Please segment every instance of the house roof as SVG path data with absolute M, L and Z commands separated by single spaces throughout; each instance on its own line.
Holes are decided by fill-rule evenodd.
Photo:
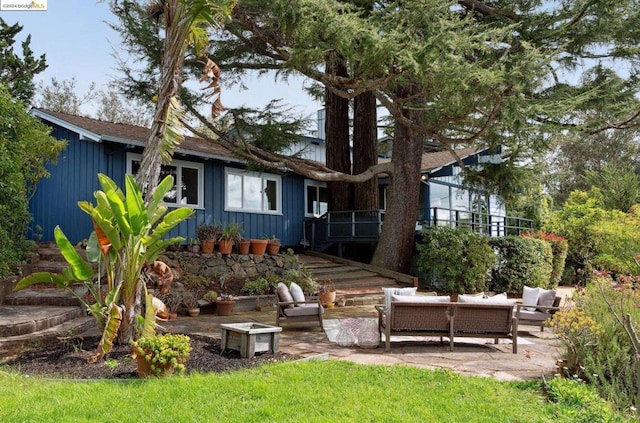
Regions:
M 428 173 L 457 163 L 457 159 L 452 155 L 450 151 L 444 150 L 446 151 L 428 152 L 422 154 L 421 169 L 422 173 Z M 468 147 L 466 148 L 454 150 L 458 157 L 462 160 L 485 151 L 485 149 L 474 147 Z M 391 160 L 390 158 L 380 159 L 380 162 L 387 162 Z
M 107 141 L 138 146 L 145 146 L 150 134 L 150 129 L 138 126 L 120 123 L 115 123 L 38 108 L 33 108 L 32 114 L 43 119 L 78 133 L 81 138 L 87 139 L 97 142 Z M 219 144 L 196 137 L 186 137 L 175 153 L 190 154 L 207 158 L 215 158 L 235 161 L 239 161 L 230 150 Z

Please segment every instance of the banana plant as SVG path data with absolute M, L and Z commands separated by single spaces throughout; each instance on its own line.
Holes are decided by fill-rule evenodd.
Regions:
M 94 312 L 88 308 L 90 313 L 100 316 L 99 324 L 103 332 L 96 359 L 109 352 L 114 341 L 121 343 L 128 343 L 136 338 L 136 316 L 142 312 L 142 294 L 144 289 L 141 275 L 145 266 L 151 265 L 168 246 L 185 239 L 181 237 L 164 238 L 172 229 L 193 214 L 193 210 L 185 207 L 169 210 L 161 203 L 164 196 L 173 186 L 173 178 L 169 175 L 159 183 L 148 204 L 144 203 L 142 195 L 132 175 L 125 175 L 125 193 L 105 174 L 97 174 L 102 189 L 94 193 L 96 205 L 81 200 L 77 205 L 91 217 L 95 230 L 91 238 L 96 240 L 91 252 L 99 255 L 99 260 L 104 267 L 108 293 L 104 302 L 94 308 Z M 56 287 L 67 288 L 76 281 L 86 282 L 91 286 L 95 276 L 91 266 L 78 254 L 59 228 L 55 229 L 56 242 L 69 266 L 60 274 L 36 274 L 28 276 L 18 283 L 16 289 L 22 289 L 35 283 L 53 283 Z M 93 295 L 97 300 L 101 295 Z

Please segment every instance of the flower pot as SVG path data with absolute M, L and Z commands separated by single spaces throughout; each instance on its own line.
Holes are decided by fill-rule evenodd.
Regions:
M 215 241 L 212 239 L 210 240 L 206 240 L 202 245 L 202 252 L 206 254 L 210 254 L 213 253 L 215 245 Z
M 266 249 L 266 253 L 271 255 L 275 255 L 279 253 L 280 248 L 281 244 L 280 243 L 272 242 L 268 242 Z
M 199 315 L 200 313 L 200 308 L 192 308 L 187 310 L 189 316 L 191 317 L 195 317 Z
M 336 291 L 331 291 L 327 292 L 320 292 L 318 295 L 319 302 L 324 306 L 335 303 L 336 295 Z
M 160 369 L 160 373 L 154 372 L 151 368 L 151 362 L 147 360 L 144 356 L 136 355 L 137 367 L 137 373 L 141 378 L 145 378 L 151 376 L 158 376 L 160 377 L 173 374 L 174 370 L 173 366 L 170 363 L 162 364 L 155 363 L 154 365 L 156 369 Z
M 231 254 L 233 246 L 233 241 L 231 240 L 221 240 L 218 244 L 218 248 L 221 254 L 226 255 Z
M 235 304 L 234 300 L 228 301 L 227 301 L 220 300 L 216 301 L 216 307 L 217 315 L 222 316 L 227 316 L 231 314 L 232 314 L 233 308 Z
M 193 253 L 199 253 L 201 249 L 201 248 L 200 244 L 195 244 L 190 246 L 190 251 Z
M 240 241 L 239 244 L 238 250 L 239 254 L 243 254 L 244 255 L 249 254 L 251 241 L 249 240 L 245 240 L 247 241 Z
M 266 251 L 268 240 L 264 239 L 251 239 L 250 249 L 250 253 L 256 255 L 264 255 Z

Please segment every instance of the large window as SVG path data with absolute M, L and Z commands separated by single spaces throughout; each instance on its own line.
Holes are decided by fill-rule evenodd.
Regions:
M 246 212 L 269 213 L 281 213 L 281 192 L 282 188 L 281 177 L 277 175 L 245 171 L 231 168 L 225 168 L 225 210 Z
M 309 180 L 305 180 L 305 202 L 306 206 L 305 213 L 307 217 L 315 216 L 316 217 L 320 216 L 328 211 L 328 191 L 326 187 L 326 183 Z
M 197 208 L 204 208 L 203 193 L 204 186 L 203 179 L 204 171 L 203 164 L 198 163 L 175 160 L 169 165 L 162 165 L 160 180 L 164 179 L 168 174 L 174 177 L 174 186 L 167 193 L 164 198 L 164 203 L 169 206 L 185 206 Z M 140 167 L 141 155 L 137 154 L 127 153 L 127 174 L 136 175 Z

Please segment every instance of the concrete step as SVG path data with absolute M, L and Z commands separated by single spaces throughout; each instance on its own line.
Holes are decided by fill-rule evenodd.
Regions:
M 336 289 L 357 288 L 364 288 L 371 287 L 379 290 L 383 287 L 398 287 L 397 283 L 395 280 L 378 276 L 359 279 L 354 279 L 342 280 L 338 281 L 332 280 L 333 284 Z
M 26 334 L 0 338 L 0 358 L 10 357 L 18 353 L 27 345 L 31 346 L 48 343 L 58 339 L 63 339 L 67 337 L 84 333 L 96 327 L 96 323 L 94 318 L 89 316 L 84 316 L 75 318 L 53 327 L 38 331 Z
M 347 281 L 357 279 L 373 278 L 379 275 L 365 270 L 353 269 L 352 270 L 335 273 L 331 273 L 319 274 L 312 272 L 313 276 L 320 282 L 330 280 L 336 284 L 342 281 Z
M 49 288 L 28 288 L 23 290 L 11 293 L 5 297 L 5 304 L 15 306 L 47 306 L 68 307 L 72 306 L 79 307 L 80 303 L 77 298 L 72 295 L 69 291 L 63 289 Z
M 14 337 L 22 335 L 27 335 L 54 327 L 76 318 L 85 316 L 82 309 L 78 307 L 27 306 L 3 306 L 0 315 L 0 338 Z

